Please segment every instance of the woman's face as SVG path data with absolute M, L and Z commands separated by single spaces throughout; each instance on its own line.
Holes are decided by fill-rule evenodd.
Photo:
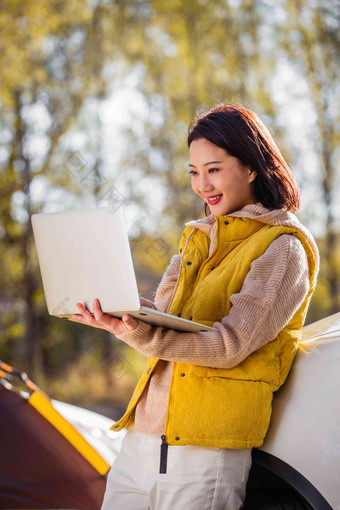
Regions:
M 242 164 L 239 159 L 228 154 L 225 150 L 204 138 L 200 138 L 192 142 L 189 149 L 190 161 L 189 167 L 192 178 L 191 182 L 193 191 L 205 201 L 209 206 L 211 213 L 215 216 L 224 216 L 241 209 L 246 205 L 257 202 L 255 197 L 254 182 L 256 176 L 256 172 L 252 171 L 249 167 Z

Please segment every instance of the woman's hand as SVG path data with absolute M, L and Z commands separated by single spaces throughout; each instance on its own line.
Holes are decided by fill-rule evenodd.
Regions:
M 140 297 L 140 302 L 141 306 L 143 306 L 155 309 L 157 310 L 157 308 L 154 304 L 154 303 L 147 299 L 142 297 Z
M 93 316 L 91 313 L 82 303 L 77 303 L 77 306 L 80 312 L 80 315 L 74 314 L 72 318 L 80 321 L 90 326 L 97 328 L 106 330 L 115 335 L 119 335 L 128 332 L 134 331 L 138 327 L 139 322 L 128 314 L 125 314 L 122 319 L 113 317 L 112 315 L 102 312 L 98 298 L 93 301 Z M 151 306 L 146 304 L 143 306 Z

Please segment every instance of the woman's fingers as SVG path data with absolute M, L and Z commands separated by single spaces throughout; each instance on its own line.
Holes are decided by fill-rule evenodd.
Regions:
M 78 318 L 88 320 L 92 319 L 92 315 L 82 303 L 77 303 L 76 306 L 77 306 L 79 310 L 81 315 L 74 315 L 73 318 Z
M 73 318 L 80 320 L 91 326 L 96 327 L 102 327 L 102 322 L 100 319 L 100 314 L 102 314 L 101 309 L 99 313 L 97 309 L 96 310 L 97 316 L 89 311 L 84 304 L 80 303 L 77 303 L 76 305 L 80 311 L 81 315 L 73 314 Z
M 108 314 L 103 313 L 98 299 L 94 299 L 93 306 L 94 315 L 97 321 L 107 326 L 112 326 L 115 322 L 118 327 L 122 325 L 122 321 L 128 331 L 135 329 L 138 325 L 138 321 L 126 313 L 121 319 L 115 318 Z
M 137 320 L 127 314 L 124 315 L 122 319 L 116 318 L 108 314 L 102 312 L 99 300 L 95 299 L 93 302 L 93 316 L 83 303 L 76 303 L 81 315 L 74 314 L 72 318 L 79 320 L 93 327 L 104 329 L 114 334 L 121 334 L 128 331 L 132 331 L 137 328 L 138 324 Z
M 101 307 L 100 303 L 98 299 L 93 300 L 93 308 L 94 316 L 97 322 L 104 325 L 106 327 L 111 326 L 111 327 L 115 325 L 118 327 L 120 325 L 121 321 L 119 318 L 115 318 L 115 317 L 109 314 L 103 313 Z
M 142 297 L 140 297 L 140 302 L 141 306 L 149 307 L 152 308 L 156 309 L 156 305 L 155 307 L 154 303 L 147 299 Z
M 137 328 L 138 324 L 138 321 L 129 315 L 128 316 L 127 314 L 122 317 L 122 320 L 125 326 L 128 331 L 131 331 Z
M 104 315 L 101 309 L 101 307 L 98 299 L 95 299 L 93 302 L 93 309 L 94 315 L 97 321 L 101 321 L 102 320 Z

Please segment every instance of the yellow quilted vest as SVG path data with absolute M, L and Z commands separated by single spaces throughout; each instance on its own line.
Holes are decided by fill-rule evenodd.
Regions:
M 184 230 L 179 246 L 182 259 L 181 273 L 168 313 L 211 326 L 228 314 L 231 307 L 230 296 L 240 291 L 252 262 L 263 254 L 271 242 L 282 234 L 292 234 L 300 240 L 308 257 L 310 273 L 310 289 L 306 298 L 291 320 L 275 339 L 253 353 L 237 366 L 231 369 L 211 368 L 174 362 L 169 394 L 165 434 L 168 445 L 195 445 L 212 447 L 241 449 L 261 446 L 268 428 L 271 414 L 273 392 L 281 386 L 287 377 L 297 350 L 297 343 L 299 339 L 310 299 L 316 283 L 316 259 L 305 237 L 298 229 L 281 226 L 270 226 L 250 218 L 216 217 L 216 245 L 209 257 L 210 238 L 203 232 L 191 226 Z M 137 385 L 125 414 L 111 429 L 118 430 L 130 426 L 133 421 L 135 407 L 158 361 L 150 357 L 145 371 Z

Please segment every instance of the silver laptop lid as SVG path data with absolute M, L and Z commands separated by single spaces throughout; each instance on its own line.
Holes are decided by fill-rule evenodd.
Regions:
M 126 228 L 123 208 L 117 208 L 114 212 L 110 212 L 108 208 L 95 208 L 53 213 L 32 214 L 32 224 L 48 311 L 50 315 L 61 316 L 67 314 L 75 314 L 80 313 L 75 303 L 80 302 L 85 303 L 92 313 L 93 298 L 99 297 L 103 312 L 116 311 L 136 310 L 140 309 L 140 302 Z

